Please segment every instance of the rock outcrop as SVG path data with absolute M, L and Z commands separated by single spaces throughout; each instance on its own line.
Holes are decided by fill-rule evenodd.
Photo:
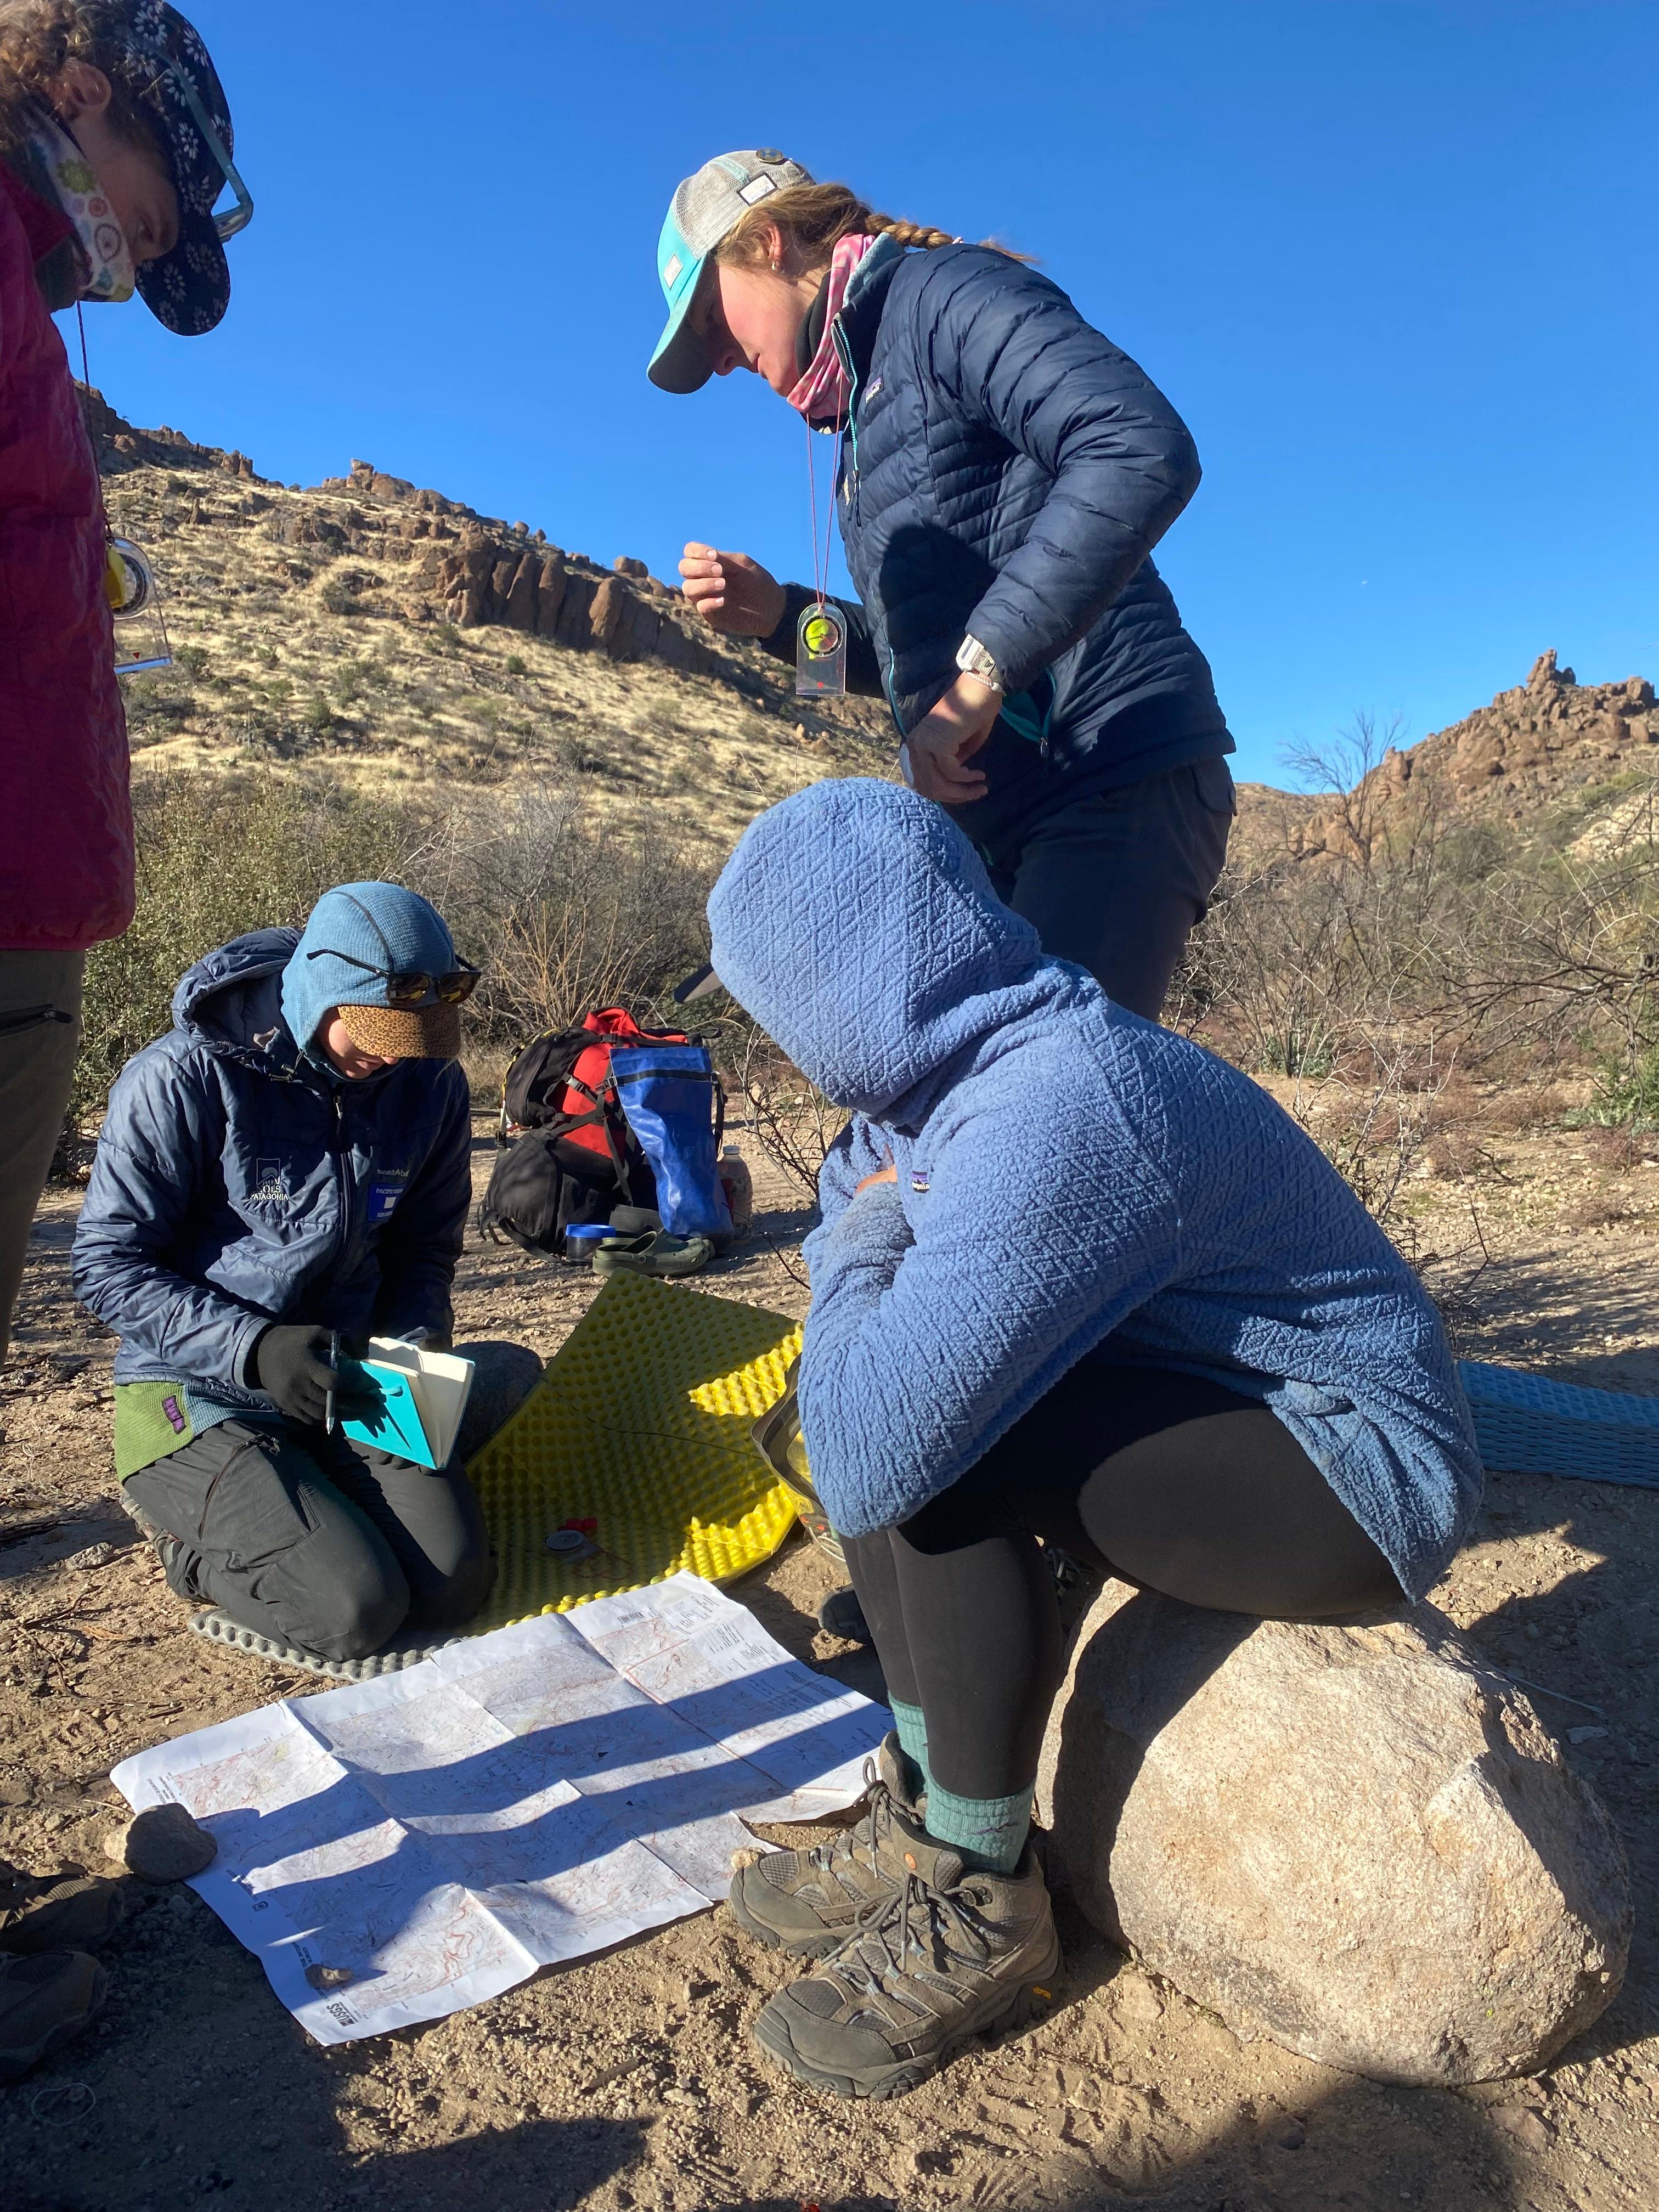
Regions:
M 1632 1901 L 1624 1853 L 1607 1814 L 1520 1694 L 1482 1668 L 1447 1620 L 1429 1605 L 1374 1626 L 1316 1627 L 1204 1612 L 1111 1583 L 1086 1618 L 1045 1745 L 1038 1808 L 1052 1826 L 1055 1869 L 1095 1924 L 1246 2038 L 1266 2036 L 1312 2059 L 1382 2080 L 1440 2086 L 1497 2078 L 1538 2068 L 1600 2014 L 1620 1987 L 1631 1937 Z
M 140 429 L 125 422 L 94 389 L 82 388 L 82 408 L 106 476 L 147 466 L 204 471 L 258 487 L 272 538 L 298 552 L 331 560 L 349 554 L 377 565 L 352 581 L 351 592 L 386 594 L 387 610 L 413 622 L 448 622 L 461 629 L 497 624 L 620 661 L 656 661 L 678 672 L 708 675 L 754 696 L 758 648 L 747 641 L 718 638 L 690 613 L 679 590 L 652 577 L 644 561 L 623 555 L 611 569 L 550 544 L 544 532 L 482 515 L 462 503 L 354 459 L 346 477 L 328 478 L 308 493 L 258 477 L 247 456 L 198 445 L 171 428 Z
M 1420 800 L 1452 812 L 1470 810 L 1512 820 L 1589 786 L 1608 783 L 1632 769 L 1659 774 L 1659 717 L 1651 682 L 1636 675 L 1613 684 L 1581 686 L 1550 649 L 1535 660 L 1525 684 L 1498 694 L 1491 703 L 1407 750 L 1389 750 L 1358 790 L 1362 803 L 1334 809 L 1328 796 L 1285 794 L 1252 787 L 1253 842 L 1273 844 L 1268 830 L 1293 854 L 1339 854 L 1353 849 L 1352 823 L 1361 812 L 1385 830 L 1391 816 Z

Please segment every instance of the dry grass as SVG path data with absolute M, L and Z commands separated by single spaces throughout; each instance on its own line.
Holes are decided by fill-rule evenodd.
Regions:
M 891 775 L 891 750 L 868 702 L 849 702 L 827 714 L 796 702 L 788 671 L 754 655 L 740 672 L 744 687 L 647 661 L 627 664 L 499 627 L 457 631 L 426 616 L 412 546 L 395 544 L 374 562 L 326 543 L 293 544 L 300 526 L 344 537 L 364 520 L 365 501 L 333 494 L 257 486 L 197 465 L 187 474 L 143 466 L 111 477 L 106 489 L 112 521 L 156 555 L 177 668 L 125 686 L 137 769 L 213 774 L 269 769 L 373 794 L 497 790 L 528 781 L 579 784 L 592 805 L 639 827 L 672 823 L 676 841 L 723 853 L 757 811 L 828 774 Z

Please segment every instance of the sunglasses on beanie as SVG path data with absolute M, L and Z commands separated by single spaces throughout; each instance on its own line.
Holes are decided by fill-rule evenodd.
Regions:
M 430 1003 L 459 1005 L 473 994 L 483 970 L 465 962 L 454 969 L 438 975 L 420 971 L 393 971 L 324 946 L 307 953 L 307 961 L 325 957 L 338 959 L 386 983 L 386 1005 L 398 1011 L 415 1011 Z

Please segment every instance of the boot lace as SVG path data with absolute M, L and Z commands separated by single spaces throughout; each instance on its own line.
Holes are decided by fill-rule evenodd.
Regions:
M 866 1864 L 872 1874 L 879 1875 L 880 1842 L 890 1831 L 893 1821 L 893 1802 L 890 1790 L 879 1779 L 875 1762 L 866 1759 L 863 1770 L 865 1812 L 851 1832 L 812 1847 L 807 1854 L 807 1863 L 819 1871 L 830 1871 L 837 1862 L 846 1857 Z
M 906 1869 L 902 1880 L 884 1895 L 876 1897 L 857 1915 L 852 1935 L 833 1959 L 833 1972 L 857 1995 L 895 1998 L 907 1977 L 915 1976 L 948 1988 L 953 1970 L 986 1973 L 995 1958 L 996 1932 L 980 1911 L 972 1875 L 948 1889 L 936 1887 L 913 1869 Z

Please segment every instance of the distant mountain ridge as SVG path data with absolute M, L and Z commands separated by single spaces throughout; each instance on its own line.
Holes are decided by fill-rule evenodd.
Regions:
M 1542 808 L 1598 796 L 1614 805 L 1632 781 L 1659 776 L 1659 719 L 1652 682 L 1636 675 L 1613 684 L 1580 685 L 1552 648 L 1537 658 L 1524 684 L 1498 693 L 1491 703 L 1406 750 L 1389 749 L 1358 789 L 1376 820 L 1431 792 L 1442 806 L 1522 826 Z M 1304 856 L 1351 848 L 1355 806 L 1339 804 L 1332 793 L 1294 793 L 1257 783 L 1241 785 L 1238 854 L 1257 860 L 1280 848 Z

